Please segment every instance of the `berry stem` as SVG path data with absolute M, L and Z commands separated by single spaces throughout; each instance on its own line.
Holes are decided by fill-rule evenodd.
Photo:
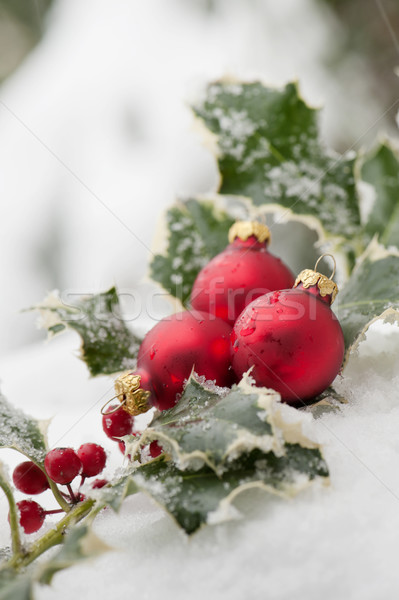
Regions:
M 45 515 L 58 514 L 64 512 L 66 512 L 62 509 L 56 509 L 52 510 L 47 510 L 45 511 Z
M 30 564 L 38 557 L 52 547 L 60 544 L 63 542 L 65 530 L 70 526 L 82 520 L 91 510 L 96 501 L 89 499 L 80 503 L 61 519 L 54 528 L 47 532 L 32 545 L 28 553 L 21 550 L 14 555 L 2 568 L 5 569 L 11 568 L 17 571 Z
M 9 517 L 11 533 L 12 549 L 14 555 L 21 554 L 23 553 L 23 548 L 20 536 L 19 521 L 19 517 L 14 497 L 10 486 L 0 470 L 0 486 L 3 490 L 7 499 L 9 506 Z
M 55 499 L 65 513 L 70 512 L 71 508 L 68 502 L 64 499 L 63 495 L 64 495 L 58 488 L 55 482 L 54 482 L 48 478 L 49 484 L 50 484 L 50 488 L 55 498 Z
M 70 484 L 69 482 L 66 486 L 70 495 L 72 503 L 75 504 L 79 501 L 78 500 L 74 493 Z

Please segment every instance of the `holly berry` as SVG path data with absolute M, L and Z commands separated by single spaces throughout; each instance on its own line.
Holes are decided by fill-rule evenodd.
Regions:
M 15 486 L 19 491 L 29 495 L 40 494 L 50 487 L 45 473 L 32 461 L 24 461 L 15 467 L 12 478 Z
M 85 443 L 78 448 L 77 454 L 82 463 L 82 470 L 81 475 L 84 477 L 91 477 L 99 474 L 104 469 L 106 461 L 106 454 L 103 447 L 94 443 Z
M 178 396 L 183 390 L 184 381 L 188 379 L 193 369 L 199 374 L 210 380 L 214 380 L 218 386 L 230 386 L 234 379 L 230 366 L 230 357 L 229 340 L 231 328 L 226 322 L 205 312 L 192 310 L 181 312 L 165 318 L 155 325 L 146 335 L 139 349 L 137 364 L 142 373 L 146 373 L 151 383 L 153 393 L 141 409 L 142 413 L 148 409 L 151 403 L 160 410 L 168 409 L 175 405 L 178 400 Z M 133 403 L 136 391 L 131 394 Z
M 91 489 L 100 489 L 109 483 L 108 480 L 104 479 L 95 479 L 92 483 L 91 487 L 93 488 Z
M 103 430 L 109 438 L 116 440 L 120 437 L 131 434 L 132 432 L 134 421 L 134 417 L 121 407 L 117 409 L 115 405 L 108 408 L 107 413 L 103 415 L 102 422 Z
M 158 457 L 159 456 L 163 453 L 163 449 L 156 440 L 155 440 L 151 442 L 149 446 L 149 452 L 151 457 L 154 458 Z
M 56 448 L 49 451 L 45 458 L 44 465 L 47 473 L 50 478 L 57 483 L 62 484 L 70 484 L 73 479 L 82 471 L 82 463 L 80 458 L 72 448 Z
M 16 503 L 20 516 L 19 520 L 20 524 L 24 531 L 28 534 L 34 533 L 40 529 L 45 519 L 46 513 L 42 507 L 36 502 L 32 500 L 23 500 Z
M 260 297 L 248 305 L 235 324 L 231 339 L 232 343 L 232 364 L 237 376 L 241 376 L 252 367 L 251 374 L 257 385 L 269 387 L 279 392 L 283 401 L 292 402 L 310 399 L 318 395 L 334 380 L 340 369 L 344 354 L 344 338 L 339 322 L 330 307 L 337 292 L 337 285 L 325 276 L 313 270 L 305 270 L 300 273 L 293 288 L 269 293 Z
M 213 258 L 199 273 L 193 285 L 191 296 L 191 306 L 197 310 L 205 311 L 223 319 L 233 325 L 244 308 L 256 298 L 270 291 L 292 287 L 294 280 L 294 276 L 287 266 L 278 258 L 269 252 L 267 248 L 270 238 L 270 232 L 267 226 L 257 222 L 242 221 L 234 224 L 230 230 L 229 235 L 230 243 L 225 250 Z

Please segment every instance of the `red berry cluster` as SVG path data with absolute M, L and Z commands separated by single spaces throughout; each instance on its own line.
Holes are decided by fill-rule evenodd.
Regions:
M 13 481 L 16 488 L 25 494 L 34 495 L 42 493 L 50 487 L 49 479 L 55 483 L 67 486 L 68 493 L 60 491 L 61 495 L 72 505 L 84 500 L 84 496 L 79 490 L 85 479 L 96 476 L 104 469 L 106 462 L 106 454 L 102 446 L 94 443 L 84 443 L 76 452 L 71 448 L 56 448 L 48 452 L 45 457 L 43 469 L 31 461 L 24 461 L 15 468 L 13 474 Z M 46 511 L 36 501 L 28 499 L 17 503 L 20 519 L 20 524 L 26 533 L 33 533 L 40 529 L 47 515 L 62 512 L 62 509 Z M 74 492 L 71 487 L 71 483 L 80 474 L 81 479 L 78 491 Z M 102 488 L 108 482 L 104 479 L 93 481 L 92 488 Z
M 102 422 L 103 429 L 105 433 L 111 440 L 116 441 L 121 452 L 125 455 L 125 443 L 120 438 L 127 435 L 139 436 L 141 432 L 134 431 L 135 421 L 134 417 L 130 414 L 122 407 L 118 408 L 115 406 L 110 406 L 106 414 L 103 415 Z M 159 443 L 155 440 L 149 444 L 148 449 L 151 458 L 155 458 L 161 455 L 163 451 Z

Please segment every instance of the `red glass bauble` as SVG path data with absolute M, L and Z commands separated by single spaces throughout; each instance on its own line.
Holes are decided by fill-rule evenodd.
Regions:
M 269 229 L 259 222 L 237 222 L 231 229 L 229 235 L 230 243 L 225 250 L 216 256 L 200 271 L 193 285 L 191 296 L 191 306 L 198 310 L 206 311 L 228 322 L 232 325 L 245 307 L 256 298 L 270 291 L 292 287 L 294 280 L 294 276 L 287 266 L 278 258 L 269 252 L 267 247 L 270 236 Z
M 278 391 L 284 401 L 292 403 L 313 398 L 326 389 L 339 372 L 344 357 L 344 339 L 340 324 L 329 306 L 336 291 L 336 285 L 323 275 L 307 269 L 306 274 L 312 273 L 323 278 L 324 286 L 320 285 L 320 278 L 313 282 L 297 280 L 295 288 L 272 292 L 260 297 L 247 306 L 236 322 L 231 338 L 232 365 L 236 374 L 240 377 L 253 366 L 251 374 L 257 385 L 268 387 Z
M 182 392 L 184 381 L 189 378 L 192 369 L 200 375 L 204 375 L 208 380 L 214 380 L 218 386 L 230 386 L 234 378 L 230 363 L 230 341 L 231 327 L 224 321 L 207 313 L 193 310 L 178 313 L 163 319 L 148 332 L 141 345 L 138 355 L 137 365 L 140 370 L 141 374 L 145 373 L 151 383 L 152 394 L 149 401 L 160 410 L 164 410 L 175 405 L 178 399 L 177 395 Z

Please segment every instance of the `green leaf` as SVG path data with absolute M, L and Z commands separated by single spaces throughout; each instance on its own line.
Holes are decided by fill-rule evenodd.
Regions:
M 379 319 L 393 323 L 399 321 L 399 252 L 387 250 L 373 239 L 364 253 L 360 258 L 350 278 L 343 289 L 338 295 L 335 307 L 335 311 L 340 321 L 344 334 L 346 347 L 349 348 L 353 344 L 357 345 L 364 337 L 367 330 L 372 323 Z
M 128 468 L 125 473 L 114 482 L 98 490 L 94 490 L 89 493 L 90 496 L 97 500 L 98 504 L 110 506 L 115 512 L 118 512 L 125 498 L 138 492 L 139 491 L 136 485 L 130 477 L 132 469 Z
M 250 388 L 244 379 L 240 386 L 235 386 L 223 397 L 216 391 L 207 389 L 199 380 L 192 376 L 188 382 L 177 406 L 161 414 L 142 435 L 140 444 L 156 439 L 161 441 L 173 455 L 174 460 L 182 469 L 191 464 L 208 464 L 216 473 L 221 473 L 225 470 L 227 462 L 238 452 L 250 451 L 257 446 L 268 452 L 276 443 L 271 422 L 259 418 L 259 410 L 270 410 L 270 405 L 280 396 L 272 390 L 265 391 L 261 399 L 256 388 Z M 266 408 L 261 408 L 260 403 Z
M 33 582 L 31 578 L 24 574 L 22 575 L 16 574 L 14 570 L 7 570 L 0 571 L 0 600 L 34 600 L 33 589 Z
M 312 403 L 298 409 L 312 414 L 314 418 L 318 418 L 326 413 L 339 411 L 342 407 L 342 405 L 347 403 L 347 400 L 331 386 L 330 386 L 316 397 Z
M 72 305 L 64 304 L 56 293 L 52 293 L 40 304 L 32 308 L 40 311 L 42 318 L 42 324 L 48 331 L 50 336 L 57 334 L 69 327 L 79 333 L 82 339 L 81 358 L 86 362 L 91 375 L 110 374 L 134 368 L 139 347 L 140 341 L 127 326 L 121 314 L 117 291 L 114 287 L 106 292 L 88 297 L 82 297 Z
M 22 453 L 36 463 L 43 464 L 44 459 L 46 452 L 46 445 L 45 432 L 47 424 L 36 420 L 28 416 L 20 410 L 11 405 L 4 397 L 0 395 L 0 447 L 12 448 Z
M 74 528 L 66 535 L 65 540 L 60 550 L 48 561 L 39 567 L 38 572 L 34 578 L 41 583 L 46 584 L 50 584 L 54 575 L 58 572 L 85 560 L 94 558 L 112 549 L 96 536 L 87 525 L 83 525 Z
M 261 488 L 270 493 L 284 497 L 297 492 L 304 483 L 318 477 L 328 477 L 328 471 L 319 450 L 306 448 L 296 445 L 286 444 L 285 456 L 277 456 L 272 452 L 265 453 L 257 449 L 243 455 L 229 464 L 229 468 L 221 476 L 217 476 L 214 470 L 207 466 L 197 470 L 191 469 L 180 470 L 174 465 L 163 460 L 154 461 L 144 466 L 132 477 L 141 490 L 148 493 L 172 515 L 178 524 L 190 534 L 206 523 L 218 523 L 230 518 L 235 514 L 230 505 L 238 494 L 252 488 Z
M 364 161 L 361 168 L 361 175 L 363 180 L 374 187 L 375 195 L 374 202 L 366 226 L 366 231 L 371 237 L 378 233 L 380 242 L 387 246 L 392 245 L 399 246 L 399 159 L 396 149 L 387 141 L 382 143 L 375 151 L 367 156 Z
M 140 440 L 127 444 L 127 452 L 137 456 L 137 447 L 155 439 L 161 443 L 169 460 L 156 459 L 137 469 L 131 477 L 138 488 L 148 493 L 170 513 L 182 528 L 191 533 L 207 522 L 211 523 L 230 518 L 232 514 L 231 503 L 239 493 L 253 487 L 260 487 L 274 494 L 291 497 L 316 477 L 327 478 L 328 470 L 318 445 L 303 435 L 302 427 L 305 415 L 279 401 L 279 396 L 275 391 L 251 386 L 251 379 L 245 378 L 231 390 L 213 389 L 192 375 L 178 405 L 174 408 L 161 414 L 143 434 Z
M 223 250 L 228 245 L 228 232 L 235 219 L 226 212 L 216 207 L 215 203 L 193 199 L 189 199 L 172 206 L 167 213 L 168 246 L 164 255 L 158 254 L 153 258 L 150 267 L 150 276 L 156 281 L 174 297 L 180 300 L 183 305 L 188 301 L 195 278 L 202 267 L 214 256 Z
M 353 245 L 361 230 L 359 207 L 354 175 L 355 156 L 341 155 L 325 148 L 319 139 L 318 124 L 318 111 L 306 105 L 299 95 L 297 84 L 290 83 L 281 89 L 267 87 L 258 82 L 250 83 L 235 83 L 220 81 L 209 85 L 204 101 L 194 107 L 194 111 L 213 135 L 217 145 L 217 158 L 222 180 L 220 193 L 247 196 L 257 205 L 271 204 L 281 206 L 320 230 L 320 221 L 326 236 L 333 236 L 338 239 L 346 238 L 348 245 Z

